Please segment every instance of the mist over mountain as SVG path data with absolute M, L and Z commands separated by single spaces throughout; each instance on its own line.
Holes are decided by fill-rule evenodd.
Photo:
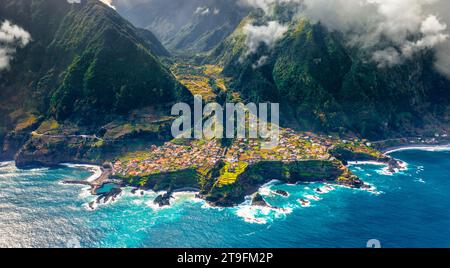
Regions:
M 373 47 L 367 47 L 350 43 L 347 33 L 328 26 L 328 24 L 312 19 L 306 10 L 295 1 L 290 1 L 266 8 L 265 4 L 272 1 L 252 1 L 263 5 L 257 7 L 261 13 L 253 13 L 244 19 L 234 33 L 209 54 L 207 61 L 224 66 L 224 75 L 232 77 L 232 88 L 241 93 L 245 100 L 259 102 L 264 101 L 281 102 L 282 118 L 283 123 L 295 128 L 338 133 L 352 133 L 374 139 L 402 135 L 417 135 L 427 130 L 431 132 L 441 128 L 446 129 L 449 123 L 450 83 L 444 72 L 437 68 L 436 51 L 434 47 L 426 47 L 415 50 L 411 55 L 402 54 L 401 48 L 394 49 L 395 44 L 391 41 L 381 42 Z M 385 50 L 398 52 L 399 61 L 391 64 L 381 64 L 374 56 Z M 436 40 L 445 35 L 443 27 L 438 26 L 439 31 L 430 30 L 425 32 L 438 35 Z M 428 36 L 418 36 L 412 44 L 422 44 Z M 435 24 L 425 19 L 425 23 Z M 436 46 L 444 44 L 444 40 Z
M 232 33 L 243 17 L 247 15 L 249 8 L 240 4 L 238 0 L 128 0 L 115 0 L 113 3 L 119 13 L 132 22 L 136 26 L 150 30 L 163 42 L 166 47 L 173 51 L 177 51 L 182 53 L 189 52 L 202 52 L 210 50 Z

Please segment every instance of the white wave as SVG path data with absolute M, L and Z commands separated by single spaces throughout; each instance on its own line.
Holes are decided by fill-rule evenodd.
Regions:
M 97 209 L 98 208 L 98 204 L 95 202 L 93 202 L 92 204 L 92 208 L 90 204 L 91 203 L 86 203 L 83 205 L 85 209 L 89 211 L 93 211 Z
M 151 200 L 146 202 L 145 201 L 145 205 L 152 209 L 152 210 L 156 211 L 165 210 L 163 209 L 168 209 L 172 208 L 172 205 L 168 206 L 165 206 L 161 207 L 157 204 L 155 204 L 153 200 Z
M 267 219 L 263 217 L 259 217 L 257 216 L 258 212 L 258 210 L 257 212 L 258 207 L 244 206 L 242 206 L 236 210 L 236 215 L 244 219 L 245 222 L 252 223 L 261 224 L 265 224 L 267 223 Z
M 307 194 L 308 195 L 304 195 L 304 197 L 310 200 L 319 201 L 323 199 L 315 195 L 311 195 Z
M 335 188 L 328 185 L 324 186 L 323 186 L 315 189 L 314 191 L 319 194 L 326 194 L 330 192 L 335 190 Z
M 348 166 L 359 165 L 374 165 L 384 166 L 388 165 L 385 163 L 374 161 L 350 161 L 349 163 L 348 161 Z
M 302 207 L 310 207 L 311 205 L 311 201 L 304 199 L 298 199 L 297 201 L 301 206 Z
M 449 151 L 450 149 L 450 144 L 446 144 L 448 145 L 432 145 L 426 146 L 428 145 L 418 146 L 407 146 L 394 149 L 388 151 L 384 153 L 386 154 L 389 154 L 400 151 L 413 150 L 418 150 L 434 152 L 441 151 Z
M 376 171 L 378 174 L 387 176 L 391 176 L 397 173 L 408 170 L 408 165 L 407 163 L 403 161 L 397 160 L 400 167 L 401 168 L 394 168 L 393 170 L 394 172 L 389 171 L 389 165 L 386 163 L 374 161 L 356 161 L 348 162 L 348 166 L 367 165 L 383 166 L 385 167 L 381 170 Z M 362 169 L 358 168 L 359 171 L 362 171 Z
M 102 175 L 102 171 L 101 167 L 96 165 L 78 164 L 66 163 L 60 164 L 62 165 L 71 168 L 80 168 L 85 169 L 93 173 L 93 174 L 85 180 L 88 182 L 93 182 L 98 179 Z
M 0 168 L 9 167 L 14 166 L 15 168 L 15 164 L 14 161 L 7 161 L 3 162 L 0 162 Z
M 251 204 L 251 200 L 247 198 L 247 200 L 242 204 L 233 209 L 238 217 L 242 218 L 245 222 L 257 224 L 266 224 L 273 221 L 275 219 L 283 217 L 289 214 L 294 210 L 290 207 L 275 207 L 253 206 Z
M 188 202 L 199 203 L 203 202 L 203 200 L 197 197 L 198 192 L 176 192 L 172 194 L 173 198 L 173 203 L 181 203 Z
M 83 187 L 83 188 L 79 194 L 79 198 L 83 199 L 89 197 L 93 196 L 91 192 L 91 187 Z
M 13 174 L 11 175 L 30 176 L 39 175 L 44 172 L 49 170 L 49 168 L 43 167 L 39 168 L 25 169 L 21 169 L 17 168 L 14 161 L 7 161 L 5 162 L 0 162 L 0 172 L 4 173 L 4 175 L 6 175 Z
M 380 175 L 388 176 L 392 176 L 395 174 L 387 169 L 389 168 L 382 168 L 384 169 L 376 170 L 376 174 L 377 173 Z
M 262 195 L 263 196 L 273 196 L 273 193 L 270 187 L 261 187 L 258 191 L 258 193 Z
M 207 202 L 203 200 L 201 201 L 203 201 L 203 205 L 200 207 L 203 209 L 213 209 L 218 211 L 222 211 L 226 209 L 222 207 L 213 206 Z
M 424 184 L 426 184 L 426 181 L 421 178 L 420 178 L 416 180 L 418 182 Z

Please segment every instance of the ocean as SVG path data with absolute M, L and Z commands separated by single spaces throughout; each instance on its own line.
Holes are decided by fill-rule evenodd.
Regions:
M 395 151 L 391 155 L 407 163 L 407 168 L 396 174 L 389 174 L 384 166 L 371 163 L 360 163 L 349 168 L 376 189 L 372 191 L 357 190 L 317 183 L 309 184 L 287 185 L 273 181 L 261 188 L 260 192 L 270 204 L 279 209 L 257 208 L 248 205 L 249 201 L 236 208 L 213 208 L 196 198 L 194 193 L 177 193 L 171 207 L 163 208 L 155 207 L 152 202 L 158 193 L 150 192 L 131 194 L 131 189 L 124 189 L 124 193 L 113 203 L 99 205 L 95 210 L 90 210 L 87 205 L 93 198 L 84 186 L 61 184 L 64 179 L 85 180 L 93 175 L 91 171 L 75 166 L 26 170 L 17 169 L 12 162 L 0 162 L 0 247 L 202 247 L 293 247 L 318 248 L 323 247 L 340 248 L 344 247 L 365 248 L 370 240 L 382 247 L 396 248 L 403 247 L 450 247 L 450 152 L 447 148 L 441 149 Z M 290 195 L 286 198 L 272 193 L 278 189 L 287 191 Z M 297 199 L 309 199 L 311 203 L 301 205 Z M 315 192 L 316 188 L 322 188 L 322 193 Z

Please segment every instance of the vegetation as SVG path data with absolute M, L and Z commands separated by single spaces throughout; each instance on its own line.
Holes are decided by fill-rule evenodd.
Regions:
M 84 1 L 80 4 L 72 5 L 65 1 L 53 0 L 44 1 L 38 0 L 5 0 L 0 7 L 0 17 L 11 20 L 30 32 L 33 40 L 24 50 L 19 50 L 13 68 L 1 76 L 2 83 L 1 102 L 10 102 L 11 110 L 15 110 L 19 104 L 19 98 L 25 99 L 24 111 L 55 118 L 60 122 L 67 119 L 83 124 L 97 125 L 111 119 L 115 115 L 128 113 L 134 109 L 149 106 L 159 106 L 189 97 L 190 93 L 176 81 L 170 72 L 156 56 L 169 54 L 150 32 L 136 28 L 117 14 L 114 10 L 95 0 Z
M 224 167 L 220 170 L 220 175 L 217 181 L 217 185 L 220 187 L 226 185 L 234 184 L 236 181 L 239 175 L 243 174 L 248 166 L 248 163 L 244 162 L 239 162 L 237 163 L 232 163 L 234 164 L 229 163 L 225 163 Z
M 292 23 L 286 35 L 271 50 L 262 44 L 255 53 L 248 55 L 243 27 L 251 20 L 261 23 L 266 19 L 253 13 L 241 23 L 234 33 L 215 49 L 208 57 L 206 61 L 224 66 L 223 75 L 233 78 L 229 88 L 238 93 L 246 100 L 259 102 L 268 101 L 281 103 L 282 124 L 309 130 L 338 133 L 351 136 L 356 134 L 369 139 L 377 139 L 398 134 L 414 136 L 428 125 L 434 125 L 447 122 L 448 104 L 450 95 L 442 90 L 450 88 L 450 81 L 435 71 L 429 54 L 420 55 L 400 66 L 382 69 L 371 62 L 368 55 L 356 49 L 348 48 L 339 33 L 330 32 L 320 24 L 312 24 L 305 19 L 300 19 Z M 255 63 L 263 56 L 267 57 L 266 64 L 255 67 Z
M 120 3 L 117 4 L 118 11 L 128 19 L 141 27 L 148 29 L 155 33 L 169 50 L 175 53 L 189 54 L 205 52 L 213 48 L 233 32 L 236 26 L 249 10 L 244 5 L 240 5 L 233 1 L 189 0 L 191 1 L 177 0 L 153 0 L 148 1 L 144 4 L 136 3 L 130 3 L 125 7 L 121 7 Z

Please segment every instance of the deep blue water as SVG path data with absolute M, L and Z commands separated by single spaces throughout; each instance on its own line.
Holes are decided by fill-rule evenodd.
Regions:
M 195 200 L 193 194 L 179 194 L 171 208 L 155 209 L 151 202 L 157 194 L 131 195 L 130 189 L 115 203 L 100 206 L 92 212 L 85 205 L 94 198 L 80 186 L 60 184 L 63 179 L 84 179 L 91 174 L 86 170 L 74 168 L 19 170 L 11 163 L 0 163 L 0 247 L 64 247 L 68 246 L 97 247 L 365 247 L 369 239 L 378 239 L 383 247 L 450 247 L 450 151 L 414 151 L 397 152 L 392 155 L 408 163 L 408 170 L 392 175 L 386 173 L 381 165 L 360 165 L 350 167 L 356 174 L 376 187 L 376 192 L 371 192 L 337 187 L 325 195 L 314 193 L 315 188 L 325 186 L 320 184 L 288 185 L 278 185 L 274 183 L 263 188 L 261 192 L 272 205 L 283 207 L 283 211 L 262 210 L 243 205 L 237 208 L 227 209 L 208 208 L 201 200 Z M 320 201 L 312 201 L 311 207 L 301 207 L 297 200 L 309 194 L 321 197 Z M 271 194 L 273 189 L 285 189 L 291 194 L 288 199 Z

